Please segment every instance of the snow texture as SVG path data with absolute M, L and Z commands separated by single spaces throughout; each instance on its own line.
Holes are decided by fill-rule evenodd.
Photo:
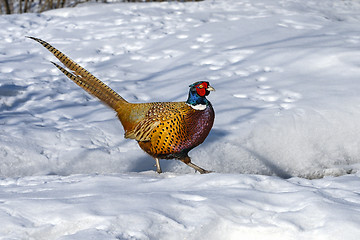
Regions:
M 359 239 L 360 233 L 360 127 L 358 123 L 360 118 L 360 2 L 356 0 L 281 0 L 209 0 L 201 2 L 86 4 L 74 8 L 53 10 L 44 13 L 0 16 L 0 239 L 8 239 L 218 239 Z M 135 141 L 124 139 L 122 126 L 113 112 L 70 81 L 49 62 L 57 60 L 40 45 L 24 36 L 39 37 L 55 46 L 103 81 L 130 102 L 183 101 L 187 99 L 188 85 L 200 80 L 209 81 L 216 90 L 208 97 L 216 112 L 214 127 L 204 143 L 190 152 L 193 163 L 216 173 L 201 176 L 179 161 L 161 160 L 164 175 L 155 174 L 154 160 L 139 149 Z

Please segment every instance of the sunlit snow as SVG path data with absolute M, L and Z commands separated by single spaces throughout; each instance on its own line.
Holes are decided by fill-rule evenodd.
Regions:
M 0 239 L 213 239 L 358 239 L 360 235 L 360 124 L 360 2 L 356 0 L 282 0 L 208 0 L 201 2 L 84 4 L 74 8 L 54 10 L 40 14 L 0 15 Z M 24 36 L 34 36 L 49 42 L 91 72 L 130 102 L 171 101 L 186 101 L 189 85 L 200 80 L 208 80 L 216 90 L 208 96 L 216 112 L 214 127 L 204 143 L 190 152 L 193 162 L 215 173 L 200 176 L 183 163 L 173 160 L 161 160 L 164 174 L 156 174 L 153 159 L 140 150 L 136 142 L 123 138 L 124 132 L 114 112 L 71 82 L 48 61 L 58 61 L 44 47 Z

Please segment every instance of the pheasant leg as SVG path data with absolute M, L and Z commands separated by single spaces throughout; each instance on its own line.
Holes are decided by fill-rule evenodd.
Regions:
M 162 173 L 161 166 L 160 168 L 160 163 L 158 158 L 155 158 L 157 170 L 157 174 L 158 172 L 159 174 Z
M 188 157 L 186 157 L 182 159 L 179 159 L 183 162 L 189 166 L 193 168 L 201 174 L 211 173 L 211 171 L 208 171 L 200 167 L 195 164 L 192 163 L 190 157 L 186 156 Z
M 206 170 L 190 162 L 185 164 L 187 164 L 187 165 L 193 168 L 201 174 L 211 173 L 211 171 Z

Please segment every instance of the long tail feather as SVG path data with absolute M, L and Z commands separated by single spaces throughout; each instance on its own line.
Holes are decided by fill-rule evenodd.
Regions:
M 108 86 L 85 69 L 48 43 L 38 38 L 32 37 L 27 37 L 38 42 L 51 52 L 54 56 L 60 60 L 66 67 L 73 72 L 70 72 L 56 63 L 52 62 L 57 68 L 78 85 L 91 94 L 95 96 L 115 110 L 119 108 L 121 104 L 127 102 L 123 98 Z

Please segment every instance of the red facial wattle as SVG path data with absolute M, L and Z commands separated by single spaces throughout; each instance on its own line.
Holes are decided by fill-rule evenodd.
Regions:
M 205 82 L 203 82 L 195 86 L 196 88 L 197 94 L 202 97 L 204 97 L 206 94 L 206 90 L 208 86 L 209 85 Z

